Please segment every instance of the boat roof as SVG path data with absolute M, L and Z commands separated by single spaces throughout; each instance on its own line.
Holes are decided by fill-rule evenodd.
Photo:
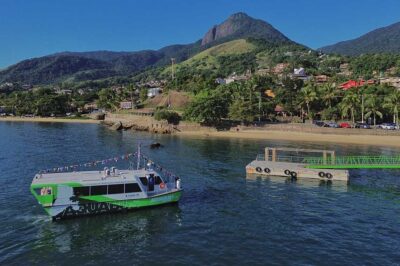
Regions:
M 158 175 L 155 171 L 151 170 L 139 169 L 141 170 L 118 170 L 116 174 L 111 173 L 111 174 L 105 177 L 104 171 L 84 171 L 70 172 L 52 173 L 48 173 L 38 174 L 33 178 L 32 185 L 41 184 L 60 184 L 67 183 L 94 184 L 98 183 L 105 184 L 120 183 L 124 183 L 127 181 L 137 181 L 136 177 L 144 177 L 145 175 L 152 174 Z

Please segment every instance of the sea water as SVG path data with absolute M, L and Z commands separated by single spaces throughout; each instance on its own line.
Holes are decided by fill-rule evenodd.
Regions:
M 323 149 L 335 149 L 339 155 L 388 155 L 399 154 L 399 149 L 368 146 L 258 140 L 193 138 L 147 134 L 129 131 L 115 132 L 94 124 L 0 122 L 0 264 L 82 265 L 115 264 L 128 265 L 145 264 L 194 265 L 210 264 L 245 265 L 261 264 L 324 265 L 364 264 L 388 265 L 400 263 L 400 170 L 352 170 L 349 184 L 287 180 L 283 178 L 245 178 L 245 166 L 266 146 L 278 146 Z M 140 142 L 144 153 L 161 165 L 181 177 L 184 193 L 179 204 L 141 210 L 120 214 L 111 214 L 52 222 L 29 192 L 29 186 L 34 175 L 38 170 L 103 159 L 135 151 Z M 165 147 L 153 151 L 148 147 L 153 142 L 161 142 Z M 117 162 L 119 168 L 129 168 L 129 162 Z

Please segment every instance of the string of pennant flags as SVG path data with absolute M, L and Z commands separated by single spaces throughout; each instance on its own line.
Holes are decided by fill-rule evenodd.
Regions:
M 163 174 L 169 178 L 179 179 L 179 177 L 174 174 L 171 172 L 170 172 L 161 166 L 157 164 L 153 161 L 147 157 L 143 155 L 141 155 L 145 162 L 150 162 L 155 170 L 156 170 L 163 173 Z
M 121 160 L 126 160 L 137 155 L 137 152 L 133 153 L 130 153 L 123 155 L 110 158 L 101 160 L 98 160 L 90 162 L 78 164 L 74 164 L 66 166 L 56 167 L 43 170 L 39 171 L 39 173 L 54 173 L 68 171 L 73 170 L 77 170 L 78 168 L 87 167 L 93 167 L 99 165 L 104 165 L 113 162 L 117 162 Z
M 136 152 L 134 153 L 128 153 L 123 155 L 117 156 L 111 158 L 84 163 L 78 164 L 74 164 L 66 166 L 56 167 L 43 170 L 39 171 L 39 174 L 50 173 L 57 173 L 69 171 L 75 171 L 80 168 L 95 167 L 99 165 L 105 165 L 110 163 L 117 162 L 123 160 L 127 160 L 133 157 L 135 157 L 139 154 Z M 151 163 L 153 168 L 161 172 L 167 176 L 168 177 L 172 177 L 176 178 L 178 177 L 161 166 L 155 163 L 149 158 L 148 157 L 141 154 L 140 156 L 146 163 L 149 162 Z

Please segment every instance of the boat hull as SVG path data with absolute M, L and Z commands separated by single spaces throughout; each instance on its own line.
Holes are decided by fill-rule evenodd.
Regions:
M 57 220 L 76 217 L 90 215 L 95 215 L 107 213 L 112 213 L 132 210 L 142 208 L 174 203 L 178 202 L 182 194 L 182 190 L 175 191 L 157 195 L 151 197 L 138 199 L 116 200 L 107 201 L 104 197 L 97 199 L 81 199 L 76 204 L 47 206 L 43 209 L 51 216 L 53 220 Z

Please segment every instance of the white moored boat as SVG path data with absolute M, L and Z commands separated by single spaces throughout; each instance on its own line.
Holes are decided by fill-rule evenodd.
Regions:
M 162 175 L 163 169 L 153 163 L 149 159 L 145 167 L 141 168 L 139 162 L 137 169 L 120 170 L 114 167 L 109 168 L 105 167 L 103 171 L 83 171 L 61 172 L 58 171 L 54 172 L 45 171 L 35 175 L 31 185 L 31 192 L 49 215 L 54 219 L 68 218 L 76 216 L 97 214 L 111 212 L 115 212 L 170 203 L 178 202 L 182 193 L 181 182 L 180 178 L 169 173 L 166 175 Z M 140 151 L 137 158 L 140 162 Z

